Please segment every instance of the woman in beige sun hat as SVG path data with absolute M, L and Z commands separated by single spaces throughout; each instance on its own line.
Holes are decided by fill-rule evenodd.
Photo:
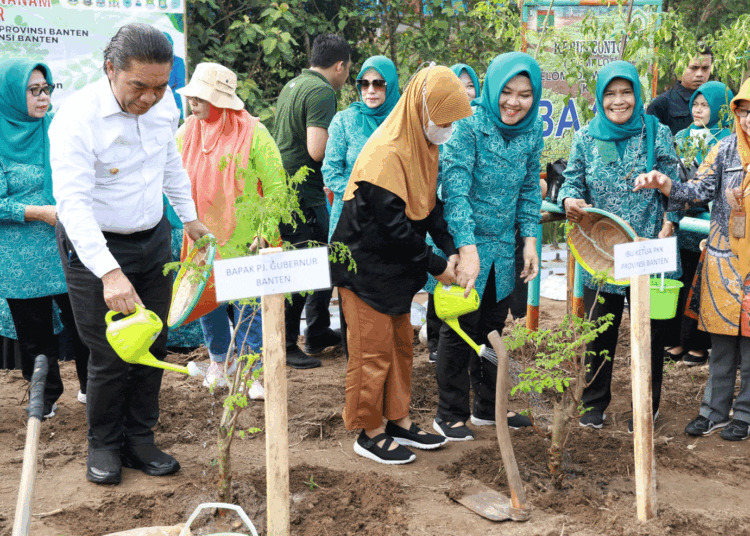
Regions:
M 267 129 L 244 109 L 244 103 L 236 96 L 237 76 L 233 71 L 217 63 L 200 63 L 196 67 L 189 84 L 177 91 L 189 101 L 192 113 L 177 133 L 177 143 L 181 152 L 184 166 L 191 179 L 193 197 L 200 217 L 218 240 L 217 256 L 225 259 L 249 255 L 260 246 L 277 241 L 278 230 L 269 226 L 263 228 L 262 236 L 254 236 L 260 222 L 254 217 L 243 217 L 243 221 L 237 221 L 235 210 L 235 198 L 257 187 L 259 194 L 270 193 L 283 185 L 285 174 L 278 148 Z M 231 338 L 228 305 L 222 304 L 214 311 L 200 318 L 211 362 L 203 385 L 218 387 L 227 386 L 227 371 L 231 372 L 234 367 L 231 357 L 228 369 L 224 367 Z M 240 326 L 236 340 L 237 356 L 260 354 L 262 343 L 262 328 L 259 299 L 256 304 L 244 306 L 234 304 L 234 319 Z M 250 392 L 252 398 L 263 398 L 263 385 L 256 380 Z M 192 245 L 186 236 L 181 256 L 183 260 Z M 260 181 L 244 180 L 257 175 Z M 220 162 L 225 156 L 227 165 L 220 167 Z M 249 167 L 253 173 L 239 173 Z M 260 366 L 259 358 L 255 367 Z

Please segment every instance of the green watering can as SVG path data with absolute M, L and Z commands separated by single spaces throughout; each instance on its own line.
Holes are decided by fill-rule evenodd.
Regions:
M 203 374 L 194 362 L 189 362 L 187 368 L 158 360 L 149 352 L 150 348 L 162 330 L 163 324 L 161 320 L 155 313 L 136 303 L 136 312 L 117 320 L 113 320 L 114 316 L 121 313 L 111 311 L 106 314 L 105 319 L 107 325 L 106 336 L 109 343 L 121 359 L 126 362 L 132 364 L 144 365 L 187 374 L 191 376 L 197 376 Z
M 497 357 L 494 351 L 483 345 L 477 345 L 460 327 L 458 317 L 476 311 L 480 305 L 480 299 L 476 290 L 472 288 L 468 297 L 464 297 L 465 288 L 455 285 L 445 285 L 439 283 L 435 289 L 434 294 L 435 311 L 438 317 L 452 328 L 480 357 L 484 358 L 497 365 Z

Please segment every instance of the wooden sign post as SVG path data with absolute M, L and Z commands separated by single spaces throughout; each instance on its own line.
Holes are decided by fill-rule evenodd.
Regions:
M 631 278 L 630 295 L 631 337 L 631 374 L 633 409 L 634 451 L 637 514 L 640 522 L 655 518 L 657 509 L 656 498 L 655 460 L 653 449 L 653 420 L 652 395 L 651 350 L 650 307 L 650 275 L 640 275 Z
M 653 240 L 639 239 L 635 242 L 615 245 L 615 280 L 630 278 L 631 356 L 631 375 L 633 407 L 634 452 L 637 514 L 639 521 L 646 521 L 655 517 L 657 512 L 655 464 L 653 441 L 653 423 L 650 314 L 651 310 L 650 289 L 650 274 L 676 271 L 676 238 Z
M 283 252 L 281 248 L 261 249 L 261 256 L 255 256 L 216 261 L 214 269 L 217 299 L 223 301 L 262 296 L 263 361 L 265 381 L 265 414 L 268 527 L 267 534 L 275 536 L 290 536 L 289 452 L 288 429 L 284 293 L 318 289 L 331 287 L 327 248 L 316 248 Z
M 288 536 L 290 532 L 289 473 L 287 393 L 284 294 L 275 294 L 262 297 L 263 360 L 265 383 L 265 416 L 268 528 L 268 535 Z M 261 254 L 270 254 L 282 252 L 281 248 L 262 249 Z

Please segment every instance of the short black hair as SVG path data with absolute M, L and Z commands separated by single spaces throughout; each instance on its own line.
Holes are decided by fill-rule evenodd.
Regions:
M 313 43 L 311 55 L 311 67 L 328 68 L 341 61 L 346 62 L 351 60 L 352 50 L 348 42 L 341 36 L 333 34 L 320 34 L 315 39 Z
M 173 64 L 174 60 L 173 47 L 163 32 L 150 25 L 141 23 L 132 23 L 121 27 L 108 43 L 104 51 L 104 72 L 107 73 L 107 61 L 111 61 L 116 71 L 128 71 L 132 60 L 147 64 Z
M 697 46 L 697 48 L 699 55 L 708 55 L 712 58 L 712 62 L 714 58 L 714 54 L 710 46 L 708 45 L 704 42 L 699 42 Z

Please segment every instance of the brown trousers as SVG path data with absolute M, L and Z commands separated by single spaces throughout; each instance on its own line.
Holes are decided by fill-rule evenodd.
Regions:
M 349 358 L 346 379 L 345 405 L 343 417 L 347 429 L 373 429 L 383 425 L 383 417 L 392 422 L 408 416 L 411 393 L 411 376 L 413 360 L 413 331 L 409 314 L 394 317 L 377 311 L 364 302 L 352 291 L 339 287 L 338 291 L 347 325 L 347 339 Z

